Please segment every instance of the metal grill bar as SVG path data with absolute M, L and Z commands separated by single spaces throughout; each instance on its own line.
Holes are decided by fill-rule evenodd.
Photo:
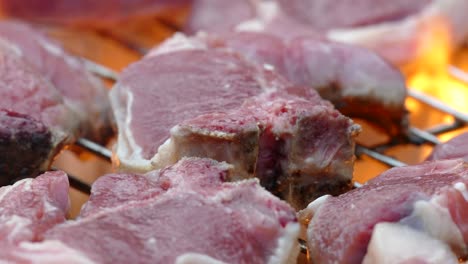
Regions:
M 448 68 L 448 72 L 449 72 L 451 76 L 455 77 L 457 79 L 466 83 L 468 83 L 468 73 L 457 67 L 452 65 L 451 64 Z
M 416 100 L 442 112 L 450 115 L 455 118 L 455 122 L 448 124 L 441 124 L 425 131 L 414 127 L 409 127 L 410 137 L 414 137 L 414 140 L 409 139 L 411 143 L 421 144 L 422 143 L 427 142 L 434 145 L 440 144 L 440 140 L 435 135 L 453 131 L 464 126 L 468 121 L 468 115 L 457 110 L 449 106 L 443 102 L 423 93 L 410 88 L 408 91 L 408 95 Z M 364 154 L 388 166 L 395 167 L 406 165 L 404 163 L 387 155 L 381 153 L 361 146 L 356 147 L 356 154 Z M 457 78 L 468 83 L 468 74 L 465 72 L 453 66 L 449 66 L 449 70 L 452 75 L 456 75 Z M 374 149 L 387 149 L 386 145 L 374 147 Z
M 444 124 L 438 125 L 427 130 L 425 131 L 427 132 L 436 135 L 441 134 L 455 130 L 459 128 L 463 127 L 464 123 L 462 121 L 456 120 L 453 123 L 449 124 Z
M 91 185 L 82 181 L 78 178 L 67 173 L 70 185 L 71 186 L 75 189 L 81 192 L 89 195 L 90 193 L 91 195 Z
M 430 133 L 420 129 L 413 127 L 412 126 L 409 130 L 409 131 L 412 135 L 424 140 L 425 141 L 435 145 L 440 144 L 440 140 L 437 137 Z
M 91 192 L 91 186 L 87 183 L 83 181 L 77 177 L 67 173 L 68 178 L 70 185 L 70 186 L 79 191 L 86 194 L 90 194 Z M 60 169 L 53 167 L 50 169 L 56 171 Z
M 453 117 L 466 123 L 468 123 L 468 115 L 457 110 L 451 107 L 437 99 L 436 99 L 421 92 L 417 91 L 413 89 L 409 89 L 408 91 L 408 95 L 413 98 L 438 110 L 453 116 Z
M 99 157 L 109 161 L 111 161 L 112 153 L 109 149 L 94 142 L 84 138 L 80 138 L 76 143 L 76 145 L 85 149 Z
M 406 164 L 394 158 L 380 153 L 365 147 L 359 145 L 357 146 L 356 147 L 356 155 L 360 155 L 364 154 L 382 163 L 392 167 L 397 167 L 406 166 Z

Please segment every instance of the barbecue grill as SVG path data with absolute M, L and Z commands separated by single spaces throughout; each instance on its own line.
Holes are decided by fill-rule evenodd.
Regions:
M 411 125 L 408 132 L 408 139 L 395 141 L 387 137 L 381 132 L 368 125 L 363 124 L 364 132 L 358 142 L 356 149 L 357 161 L 355 175 L 355 188 L 359 186 L 386 169 L 420 162 L 429 152 L 433 146 L 461 132 L 468 125 L 468 115 L 425 91 L 421 91 L 421 87 L 414 87 L 409 88 L 407 104 L 410 111 L 418 111 L 410 114 Z M 109 171 L 112 158 L 111 144 L 103 146 L 82 137 L 71 147 L 72 151 L 88 160 L 83 162 L 74 160 L 73 164 L 69 163 L 70 151 L 64 151 L 57 159 L 52 168 L 64 170 L 68 174 L 71 187 L 85 195 L 90 193 L 92 181 L 82 169 L 85 163 L 94 163 L 104 168 L 101 172 Z M 96 58 L 86 58 L 86 64 L 92 72 L 110 84 L 116 81 L 118 73 L 111 69 L 112 64 L 104 65 L 93 60 Z M 465 86 L 468 96 L 468 73 L 461 67 L 453 65 L 444 66 L 446 77 Z M 118 38 L 108 34 L 100 34 L 104 38 L 108 38 L 134 53 L 143 55 L 147 47 L 136 42 L 130 42 L 126 39 Z M 426 116 L 436 115 L 438 120 L 418 121 L 417 116 L 424 112 Z M 79 208 L 84 199 L 72 197 L 72 208 Z M 302 252 L 307 253 L 304 246 Z M 451 87 L 444 87 L 447 91 Z

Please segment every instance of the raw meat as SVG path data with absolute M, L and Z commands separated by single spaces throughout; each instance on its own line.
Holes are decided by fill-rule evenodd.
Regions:
M 233 28 L 232 24 L 238 23 L 237 29 L 246 30 L 253 30 L 267 32 L 286 38 L 301 36 L 312 36 L 365 47 L 373 50 L 394 64 L 399 65 L 407 64 L 418 59 L 423 58 L 432 52 L 448 52 L 451 46 L 459 45 L 468 35 L 467 19 L 464 12 L 468 9 L 468 2 L 464 0 L 371 1 L 365 0 L 360 0 L 356 2 L 343 0 L 330 2 L 326 0 L 307 0 L 245 1 L 236 1 L 237 10 L 251 10 L 240 13 L 238 19 L 231 15 L 230 9 L 224 7 L 221 0 L 216 7 L 216 15 L 209 16 L 210 20 L 205 23 L 203 14 L 212 8 L 206 0 L 195 4 L 196 8 L 189 21 L 189 34 L 198 30 L 205 30 L 209 32 L 227 32 Z M 225 23 L 227 16 L 230 22 Z
M 230 0 L 194 0 L 185 26 L 184 31 L 189 34 L 193 34 L 201 31 L 221 33 L 225 33 L 232 30 L 240 23 L 246 20 L 252 19 L 256 15 L 255 0 L 238 0 L 234 1 Z
M 171 182 L 160 184 L 168 186 L 166 192 L 152 197 L 140 197 L 136 200 L 106 208 L 85 217 L 56 226 L 46 234 L 46 239 L 57 239 L 70 248 L 80 252 L 94 261 L 101 263 L 131 263 L 137 261 L 141 263 L 174 263 L 177 258 L 178 263 L 189 263 L 206 255 L 203 259 L 210 259 L 232 263 L 294 263 L 298 253 L 297 234 L 299 228 L 292 208 L 260 187 L 257 180 L 248 180 L 236 183 L 222 183 L 228 172 L 226 164 L 216 162 L 212 160 L 191 158 L 183 160 L 173 167 L 160 172 L 161 181 L 172 180 L 172 176 L 193 181 L 192 173 L 203 175 L 204 179 L 200 183 L 204 188 L 192 188 L 193 184 L 187 184 L 184 188 L 171 186 Z M 112 198 L 117 193 L 109 193 Z M 193 170 L 195 165 L 200 171 Z M 213 185 L 204 183 L 213 181 Z
M 388 264 L 429 263 L 433 264 L 458 263 L 458 259 L 446 244 L 423 233 L 403 225 L 395 223 L 380 223 L 375 226 L 363 264 Z
M 453 251 L 459 257 L 467 257 L 468 227 L 467 217 L 468 207 L 468 193 L 466 189 L 468 182 L 468 165 L 461 160 L 445 160 L 428 162 L 418 165 L 391 169 L 370 181 L 362 187 L 339 196 L 327 198 L 315 212 L 307 231 L 308 242 L 311 258 L 315 263 L 362 263 L 375 225 L 381 222 L 398 222 L 442 241 L 449 245 Z
M 121 73 L 120 79 L 111 91 L 111 100 L 119 131 L 117 147 L 117 155 L 121 166 L 144 171 L 152 170 L 151 160 L 158 151 L 159 147 L 168 139 L 170 129 L 182 121 L 203 114 L 221 110 L 227 110 L 239 107 L 245 99 L 269 89 L 275 89 L 283 80 L 272 72 L 261 69 L 250 63 L 236 53 L 198 49 L 188 49 L 171 52 L 167 52 L 146 58 L 131 65 Z
M 187 0 L 115 0 L 100 1 L 78 0 L 34 0 L 26 2 L 11 0 L 0 0 L 0 8 L 3 14 L 7 16 L 44 22 L 49 22 L 67 24 L 75 24 L 89 26 L 103 25 L 106 26 L 111 23 L 141 15 L 151 15 L 163 12 L 187 7 L 193 1 Z
M 268 65 L 297 85 L 316 89 L 324 99 L 330 100 L 340 112 L 348 116 L 366 119 L 381 127 L 392 136 L 401 135 L 407 133 L 407 112 L 405 107 L 406 87 L 404 78 L 400 72 L 374 53 L 368 50 L 348 45 L 330 42 L 307 36 L 294 38 L 287 40 L 263 32 L 234 32 L 217 35 L 211 35 L 199 34 L 198 39 L 214 48 L 224 48 L 231 49 L 242 54 L 252 61 L 264 65 Z
M 32 242 L 22 242 L 16 246 L 3 246 L 0 250 L 0 263 L 3 264 L 19 263 L 50 264 L 61 264 L 65 263 L 70 264 L 93 264 L 97 262 L 92 261 L 81 253 L 66 246 L 59 241 L 53 240 L 47 240 L 49 241 L 30 243 Z
M 403 65 L 425 56 L 430 52 L 435 52 L 433 48 L 438 48 L 437 52 L 448 52 L 448 50 L 442 50 L 461 43 L 468 35 L 467 19 L 464 12 L 468 9 L 468 1 L 464 0 L 374 1 L 361 0 L 357 2 L 347 1 L 302 0 L 287 1 L 283 0 L 265 1 L 257 6 L 257 17 L 249 21 L 244 22 L 238 27 L 265 31 L 287 37 L 307 35 L 322 36 L 335 41 L 361 46 L 373 50 L 394 64 Z
M 315 29 L 323 31 L 339 28 L 349 28 L 376 24 L 384 22 L 398 21 L 419 12 L 427 5 L 432 1 L 430 0 L 418 0 L 414 1 L 396 0 L 390 2 L 386 1 L 370 1 L 360 0 L 351 2 L 344 0 L 339 0 L 332 3 L 325 0 L 299 0 L 293 1 L 281 0 L 277 0 L 283 10 L 291 17 L 293 17 L 305 24 L 313 25 Z
M 51 82 L 64 98 L 64 102 L 78 115 L 80 136 L 84 136 L 92 140 L 104 143 L 113 134 L 112 125 L 112 116 L 108 96 L 108 92 L 101 81 L 92 75 L 86 68 L 83 62 L 67 53 L 56 43 L 49 39 L 38 30 L 20 22 L 2 21 L 0 24 L 0 37 L 8 42 L 18 50 L 21 58 L 32 65 L 37 72 Z
M 36 72 L 34 68 L 18 56 L 19 51 L 0 40 L 0 97 L 0 137 L 1 141 L 0 148 L 0 185 L 9 184 L 13 179 L 34 176 L 40 171 L 48 168 L 54 155 L 59 151 L 62 146 L 71 142 L 78 136 L 79 127 L 78 116 L 65 104 L 61 95 L 51 83 Z
M 143 175 L 137 174 L 122 173 L 120 174 L 111 174 L 100 177 L 93 183 L 91 195 L 87 203 L 84 204 L 80 212 L 79 217 L 85 217 L 101 211 L 102 209 L 116 207 L 131 201 L 135 201 L 147 199 L 161 194 L 166 191 L 156 179 L 151 179 L 149 175 L 145 178 Z M 159 172 L 157 172 L 155 176 L 159 176 Z
M 233 164 L 237 175 L 242 178 L 259 177 L 262 185 L 297 208 L 302 208 L 315 197 L 325 193 L 340 193 L 350 188 L 354 158 L 354 138 L 360 129 L 352 121 L 335 110 L 332 105 L 321 99 L 314 90 L 293 86 L 270 70 L 262 69 L 246 61 L 241 56 L 226 50 L 207 49 L 205 44 L 179 35 L 155 49 L 144 59 L 125 71 L 121 80 L 111 93 L 115 113 L 119 126 L 117 157 L 123 169 L 147 171 L 173 164 L 184 156 L 207 157 Z M 298 94 L 305 95 L 306 99 L 298 98 Z
M 329 193 L 336 194 L 349 190 L 352 176 L 352 166 L 354 159 L 354 143 L 353 138 L 360 129 L 353 125 L 350 119 L 344 117 L 317 96 L 314 100 L 307 100 L 280 92 L 263 94 L 245 101 L 242 107 L 232 111 L 206 114 L 193 119 L 184 121 L 172 128 L 170 141 L 161 148 L 154 161 L 158 166 L 173 163 L 185 156 L 208 157 L 224 161 L 234 165 L 238 180 L 255 176 L 265 188 L 287 201 L 297 209 L 301 209 L 318 196 Z
M 3 247 L 9 245 L 14 246 L 23 241 L 38 241 L 42 239 L 45 232 L 55 225 L 64 221 L 69 208 L 68 187 L 68 179 L 65 173 L 58 171 L 45 173 L 34 179 L 25 179 L 17 182 L 13 185 L 0 188 L 0 245 L 2 245 L 0 251 L 3 251 Z
M 113 208 L 132 201 L 136 201 L 148 199 L 158 196 L 170 190 L 179 190 L 185 192 L 194 191 L 201 194 L 212 195 L 218 192 L 226 181 L 232 176 L 232 166 L 227 164 L 208 159 L 185 158 L 172 166 L 159 170 L 149 172 L 143 175 L 124 173 L 106 175 L 96 180 L 92 187 L 91 195 L 87 203 L 83 206 L 79 217 L 85 217 L 101 211 L 105 208 Z
M 460 158 L 468 161 L 468 133 L 464 133 L 455 137 L 444 143 L 435 146 L 431 154 L 427 158 L 427 160 L 432 160 L 453 159 Z

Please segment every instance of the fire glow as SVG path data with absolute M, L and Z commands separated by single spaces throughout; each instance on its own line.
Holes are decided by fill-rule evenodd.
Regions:
M 427 69 L 423 69 L 408 77 L 407 82 L 410 89 L 422 92 L 437 99 L 455 109 L 463 113 L 468 113 L 468 106 L 467 102 L 468 96 L 468 83 L 462 79 L 464 73 L 467 77 L 468 64 L 463 65 L 462 63 L 455 65 L 443 63 L 446 60 L 439 60 L 440 64 Z M 410 112 L 411 124 L 420 128 L 429 128 L 442 123 L 446 124 L 455 122 L 454 117 L 449 115 L 440 113 L 431 113 L 435 110 L 427 111 L 427 106 L 423 105 L 411 98 L 408 98 L 406 103 L 407 107 Z M 439 135 L 439 139 L 443 142 L 456 135 L 453 133 Z M 464 49 L 456 53 L 456 56 L 468 56 L 468 49 Z M 464 130 L 460 130 L 455 134 L 458 134 Z M 461 76 L 455 76 L 458 72 Z M 440 54 L 435 56 L 440 58 Z
M 452 52 L 448 35 L 446 31 L 435 28 L 438 37 L 432 38 L 431 47 L 418 61 L 402 69 L 407 80 L 407 85 L 409 89 L 420 92 L 435 99 L 448 106 L 462 113 L 468 113 L 468 47 L 464 47 L 456 52 Z M 409 96 L 405 102 L 409 112 L 410 126 L 424 130 L 432 128 L 442 124 L 452 124 L 456 121 L 453 116 L 444 113 Z M 408 164 L 415 164 L 424 160 L 429 154 L 432 148 L 431 144 L 425 144 L 418 146 L 408 144 L 404 144 L 387 149 L 384 153 Z M 356 163 L 354 177 L 357 182 L 363 183 L 388 169 L 388 167 L 366 156 L 362 156 Z M 440 141 L 444 142 L 459 134 L 468 130 L 467 127 L 463 127 L 437 136 Z M 369 136 L 374 136 L 367 130 L 364 137 L 366 141 Z M 365 131 L 370 128 L 364 127 Z

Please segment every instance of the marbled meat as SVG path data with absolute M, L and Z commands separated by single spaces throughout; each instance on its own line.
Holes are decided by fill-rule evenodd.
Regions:
M 288 39 L 284 39 L 264 32 L 233 32 L 220 34 L 200 34 L 192 40 L 206 43 L 210 48 L 225 49 L 230 49 L 240 53 L 253 62 L 270 67 L 296 85 L 307 87 L 317 90 L 322 97 L 332 102 L 339 111 L 348 116 L 365 119 L 375 124 L 394 137 L 406 134 L 407 130 L 407 111 L 405 107 L 406 89 L 405 80 L 400 71 L 392 66 L 372 51 L 354 46 L 326 41 L 310 36 L 305 36 Z M 174 42 L 177 40 L 168 40 L 167 42 Z
M 311 258 L 315 263 L 361 263 L 365 258 L 372 260 L 378 254 L 381 232 L 386 230 L 377 230 L 373 235 L 374 227 L 378 224 L 384 222 L 399 223 L 414 230 L 422 233 L 444 244 L 459 258 L 466 258 L 468 251 L 468 194 L 467 190 L 468 178 L 468 164 L 461 160 L 442 160 L 426 162 L 418 165 L 391 169 L 370 181 L 362 187 L 336 197 L 328 197 L 315 209 L 307 231 L 308 244 Z M 371 239 L 376 240 L 369 246 Z M 372 254 L 366 257 L 366 253 Z
M 36 176 L 40 171 L 48 168 L 53 158 L 63 146 L 72 142 L 79 136 L 79 120 L 77 115 L 64 101 L 59 91 L 44 77 L 37 72 L 35 68 L 21 58 L 15 49 L 0 39 L 0 95 L 2 99 L 0 103 L 0 137 L 2 144 L 0 144 L 0 185 L 10 184 L 12 180 L 25 177 Z
M 170 165 L 185 156 L 208 157 L 233 164 L 241 178 L 259 177 L 264 187 L 292 203 L 296 208 L 301 208 L 320 194 L 331 192 L 336 194 L 349 188 L 354 160 L 354 138 L 360 129 L 350 119 L 342 115 L 313 90 L 294 86 L 270 70 L 249 62 L 241 55 L 231 51 L 210 49 L 187 40 L 186 42 L 166 43 L 153 50 L 147 57 L 125 70 L 120 80 L 111 92 L 112 101 L 119 128 L 116 156 L 122 169 L 145 171 Z M 295 96 L 307 94 L 306 99 Z
M 180 161 L 173 166 L 154 173 L 153 177 L 143 181 L 155 181 L 152 185 L 141 184 L 143 175 L 123 176 L 126 188 L 112 175 L 101 177 L 93 188 L 90 201 L 84 208 L 83 215 L 76 220 L 59 225 L 48 231 L 45 236 L 47 240 L 59 240 L 68 247 L 99 263 L 130 263 L 138 260 L 139 263 L 201 263 L 256 263 L 295 263 L 299 250 L 297 239 L 299 228 L 294 210 L 286 203 L 275 197 L 261 187 L 256 179 L 252 179 L 234 183 L 224 182 L 230 175 L 230 165 L 208 159 L 188 158 Z M 121 193 L 130 199 L 122 201 Z
M 455 159 L 460 158 L 468 161 L 468 133 L 463 133 L 451 139 L 446 142 L 436 145 L 431 153 L 426 160 L 434 160 L 451 159 Z

